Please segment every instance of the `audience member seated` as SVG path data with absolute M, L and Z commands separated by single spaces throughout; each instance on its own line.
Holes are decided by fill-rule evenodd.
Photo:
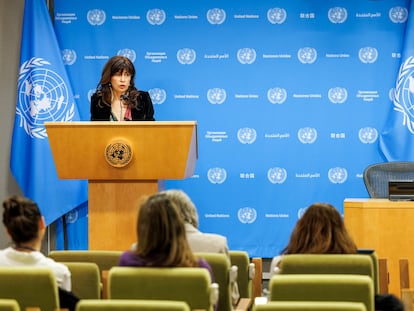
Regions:
M 12 239 L 13 245 L 0 251 L 0 266 L 36 266 L 49 267 L 54 273 L 59 290 L 60 304 L 61 308 L 67 308 L 74 311 L 78 298 L 71 293 L 71 275 L 69 269 L 61 263 L 56 262 L 52 259 L 47 257 L 40 252 L 41 245 L 46 229 L 45 221 L 36 203 L 26 198 L 18 196 L 12 196 L 3 202 L 3 224 L 5 225 L 7 233 Z
M 140 206 L 137 224 L 137 239 L 139 242 L 134 249 L 123 252 L 120 258 L 119 266 L 177 267 L 202 267 L 209 270 L 213 283 L 214 277 L 210 265 L 203 259 L 198 259 L 193 255 L 186 238 L 184 223 L 176 205 L 165 193 L 157 193 L 148 197 Z
M 291 234 L 288 244 L 279 256 L 275 256 L 272 260 L 270 270 L 271 275 L 277 274 L 281 262 L 285 254 L 357 254 L 357 246 L 351 237 L 346 228 L 341 215 L 335 207 L 327 203 L 315 203 L 308 207 L 305 212 L 296 224 Z M 401 301 L 393 295 L 376 295 L 375 300 L 375 310 L 384 310 L 403 311 L 403 305 Z

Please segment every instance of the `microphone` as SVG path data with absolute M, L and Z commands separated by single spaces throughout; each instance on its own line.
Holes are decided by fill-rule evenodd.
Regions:
M 128 101 L 128 95 L 124 94 L 123 93 L 120 97 L 120 100 L 123 101 Z

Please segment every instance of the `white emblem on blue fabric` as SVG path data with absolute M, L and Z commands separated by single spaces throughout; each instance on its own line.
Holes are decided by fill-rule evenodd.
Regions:
M 177 51 L 177 59 L 179 63 L 185 65 L 189 65 L 193 63 L 196 59 L 196 53 L 194 49 L 186 48 L 182 48 Z
M 74 102 L 69 103 L 69 93 L 68 88 L 61 76 L 54 71 L 50 69 L 50 64 L 46 59 L 34 57 L 29 60 L 22 63 L 19 73 L 17 98 L 16 115 L 20 117 L 20 121 L 19 126 L 24 128 L 27 134 L 32 137 L 42 139 L 48 138 L 44 124 L 45 121 L 71 121 L 75 114 L 75 106 Z
M 274 184 L 281 184 L 285 182 L 287 178 L 287 172 L 285 168 L 277 167 L 273 167 L 268 170 L 267 175 L 269 181 Z
M 301 143 L 306 144 L 312 144 L 316 141 L 317 137 L 317 131 L 315 128 L 307 127 L 303 127 L 305 128 L 300 128 L 298 131 L 298 138 Z
M 378 136 L 378 132 L 375 128 L 371 127 L 363 127 L 365 128 L 361 128 L 358 133 L 358 136 L 361 142 L 365 144 L 372 144 L 377 140 Z
M 89 10 L 87 13 L 87 19 L 88 23 L 94 26 L 98 26 L 102 25 L 105 21 L 106 19 L 106 15 L 105 11 L 98 9 L 92 9 L 94 10 Z
M 272 24 L 282 24 L 286 21 L 287 17 L 287 13 L 285 9 L 276 7 L 277 8 L 272 8 L 267 11 L 267 17 L 268 21 Z
M 240 128 L 237 133 L 238 140 L 243 144 L 251 144 L 256 140 L 257 136 L 256 130 L 254 128 L 250 128 L 244 127 L 246 128 Z
M 347 100 L 348 94 L 346 89 L 342 87 L 335 87 L 328 90 L 328 97 L 331 102 L 335 104 L 341 104 L 345 102 Z
M 254 223 L 257 217 L 257 212 L 254 208 L 248 207 L 243 207 L 245 208 L 240 208 L 238 211 L 238 218 L 241 223 L 245 224 L 249 224 Z
M 376 48 L 370 47 L 363 47 L 365 48 L 361 48 L 358 53 L 359 58 L 362 63 L 370 64 L 376 62 L 376 61 L 378 57 L 378 51 Z
M 249 65 L 255 62 L 256 58 L 256 51 L 252 48 L 240 48 L 237 53 L 237 57 L 238 61 L 242 64 L 249 64 Z
M 212 88 L 207 91 L 207 97 L 208 101 L 212 104 L 221 104 L 225 102 L 227 95 L 225 89 L 221 88 Z
M 71 49 L 65 49 L 61 51 L 62 55 L 62 59 L 64 64 L 67 65 L 72 65 L 76 62 L 77 56 L 75 50 Z
M 392 7 L 389 11 L 389 16 L 390 20 L 394 23 L 405 23 L 407 20 L 409 14 L 407 8 L 399 6 L 395 6 L 397 7 Z
M 164 103 L 167 97 L 166 91 L 164 89 L 158 88 L 153 88 L 149 90 L 148 91 L 150 96 L 153 103 L 153 104 L 157 104 L 160 105 Z
M 311 64 L 315 62 L 317 58 L 317 52 L 315 48 L 307 47 L 303 47 L 298 50 L 297 56 L 300 62 L 304 64 Z
M 206 16 L 209 23 L 215 25 L 219 25 L 223 23 L 226 19 L 226 14 L 225 10 L 218 8 L 208 9 Z
M 163 24 L 164 23 L 166 19 L 166 15 L 165 11 L 161 9 L 156 8 L 147 11 L 146 18 L 149 24 L 158 26 Z
M 282 104 L 286 101 L 287 97 L 287 93 L 286 89 L 278 87 L 274 87 L 276 88 L 270 88 L 267 92 L 267 97 L 270 103 L 275 104 Z
M 72 224 L 76 222 L 78 218 L 78 211 L 75 209 L 72 210 L 66 214 L 65 215 L 66 222 Z
M 225 169 L 223 168 L 216 167 L 214 168 L 210 168 L 207 173 L 208 180 L 213 184 L 221 184 L 225 181 L 227 177 L 227 173 Z
M 394 106 L 394 110 L 401 113 L 403 118 L 402 125 L 407 127 L 411 134 L 414 134 L 414 57 L 410 56 L 403 62 L 400 68 L 397 80 L 394 97 L 395 98 L 393 102 Z
M 331 23 L 338 24 L 344 23 L 347 19 L 348 15 L 346 8 L 340 7 L 333 7 L 328 10 L 328 19 L 329 19 Z
M 120 56 L 126 57 L 132 61 L 130 62 L 135 62 L 136 58 L 136 54 L 135 50 L 127 48 L 122 49 L 118 50 L 117 55 Z
M 347 180 L 348 174 L 347 170 L 345 168 L 339 167 L 335 167 L 328 170 L 328 177 L 331 183 L 337 184 L 341 184 L 345 182 Z

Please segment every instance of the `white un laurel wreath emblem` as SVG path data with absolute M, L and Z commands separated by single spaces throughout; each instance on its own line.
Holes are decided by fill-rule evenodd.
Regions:
M 227 173 L 225 169 L 223 168 L 216 167 L 208 170 L 207 175 L 209 181 L 213 184 L 223 184 L 227 177 Z
M 272 24 L 282 24 L 286 21 L 287 15 L 287 13 L 285 9 L 281 8 L 272 8 L 267 11 L 267 17 L 268 21 Z
M 408 17 L 408 11 L 407 9 L 403 7 L 397 6 L 398 7 L 394 7 L 389 10 L 389 16 L 390 20 L 394 23 L 405 23 Z
M 149 24 L 152 25 L 157 26 L 161 25 L 165 22 L 166 18 L 166 14 L 164 10 L 155 8 L 148 11 L 147 10 L 146 18 Z
M 186 48 L 182 48 L 177 51 L 177 59 L 180 64 L 187 65 L 191 65 L 196 59 L 196 53 L 194 49 Z
M 402 113 L 403 117 L 402 125 L 407 127 L 411 134 L 414 134 L 414 115 L 413 111 L 414 105 L 413 99 L 414 91 L 414 57 L 409 57 L 401 66 L 399 73 L 395 90 L 394 99 L 394 109 L 398 112 Z
M 167 97 L 166 91 L 164 89 L 158 88 L 153 88 L 149 90 L 148 91 L 150 96 L 153 103 L 153 104 L 157 104 L 160 105 L 164 103 Z
M 243 207 L 245 208 L 240 208 L 238 211 L 238 218 L 241 223 L 245 224 L 249 224 L 254 223 L 257 217 L 257 212 L 254 208 L 248 207 Z
M 341 167 L 337 167 L 329 169 L 328 173 L 328 177 L 331 183 L 337 184 L 341 184 L 345 182 L 347 180 L 348 174 L 346 169 Z
M 223 23 L 226 19 L 226 12 L 222 9 L 218 8 L 208 9 L 206 16 L 209 23 L 213 25 L 219 25 Z
M 287 97 L 287 93 L 286 89 L 277 87 L 276 87 L 268 90 L 267 95 L 267 97 L 270 103 L 275 104 L 282 104 L 286 101 Z
M 370 47 L 363 47 L 365 48 L 361 48 L 358 53 L 359 58 L 362 63 L 369 64 L 375 63 L 378 58 L 378 51 L 376 48 Z
M 18 79 L 18 103 L 16 109 L 16 113 L 20 118 L 20 127 L 23 127 L 27 134 L 31 137 L 42 139 L 48 138 L 44 124 L 45 121 L 71 121 L 75 113 L 75 107 L 74 102 L 68 103 L 69 98 L 68 89 L 63 79 L 57 73 L 50 69 L 50 64 L 46 59 L 34 57 L 22 64 L 20 68 Z
M 89 23 L 90 24 L 94 26 L 100 26 L 104 23 L 106 19 L 106 15 L 105 11 L 98 9 L 92 9 L 94 10 L 89 10 L 87 14 L 87 19 Z
M 347 20 L 348 14 L 346 9 L 342 7 L 332 7 L 334 8 L 330 8 L 328 12 L 328 17 L 331 23 L 335 24 L 339 24 L 343 23 Z
M 285 182 L 287 178 L 287 173 L 286 169 L 279 167 L 275 167 L 270 169 L 269 169 L 267 173 L 268 180 L 273 184 L 281 184 Z
M 347 99 L 348 98 L 348 94 L 346 89 L 342 87 L 335 87 L 328 90 L 328 97 L 331 102 L 335 104 L 340 104 L 344 103 Z
M 136 54 L 135 50 L 126 48 L 124 49 L 120 49 L 117 53 L 118 56 L 121 56 L 129 58 L 132 61 L 130 62 L 135 62 L 136 58 Z
M 219 88 L 212 88 L 207 91 L 207 98 L 210 104 L 221 104 L 225 102 L 227 95 L 225 89 Z
M 237 133 L 237 136 L 240 143 L 245 144 L 251 144 L 255 141 L 257 137 L 257 133 L 255 129 L 253 128 L 249 128 L 245 127 L 247 128 L 240 128 Z
M 372 144 L 377 140 L 378 136 L 378 132 L 375 128 L 369 127 L 363 127 L 365 128 L 361 128 L 358 133 L 358 136 L 361 142 L 365 144 Z

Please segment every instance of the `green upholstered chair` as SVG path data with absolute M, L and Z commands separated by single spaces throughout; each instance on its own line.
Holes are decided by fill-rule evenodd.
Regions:
M 366 306 L 362 303 L 357 302 L 319 301 L 271 301 L 266 304 L 256 305 L 253 307 L 253 311 L 366 311 Z
M 208 270 L 204 268 L 178 267 L 165 267 L 161 268 L 153 267 L 114 267 L 109 270 L 108 279 L 108 295 L 110 299 L 121 299 L 172 300 L 185 301 L 193 309 L 214 310 L 214 306 L 218 300 L 218 285 L 211 282 L 211 278 Z
M 101 299 L 101 292 L 102 288 L 99 270 L 97 264 L 90 262 L 61 262 L 68 267 L 71 273 L 72 292 L 80 299 Z
M 108 250 L 69 250 L 65 251 L 51 251 L 48 256 L 53 259 L 60 262 L 92 262 L 97 264 L 101 273 L 108 270 L 113 267 L 118 265 L 119 261 L 122 251 Z
M 188 304 L 182 301 L 175 301 L 153 300 L 143 300 L 125 299 L 115 300 L 101 299 L 97 300 L 93 299 L 91 300 L 80 300 L 77 305 L 76 311 L 190 311 Z
M 18 303 L 15 299 L 0 299 L 0 311 L 20 311 L 20 307 Z
M 269 287 L 270 291 L 269 301 L 333 301 L 360 302 L 364 303 L 367 311 L 374 311 L 374 291 L 372 279 L 368 275 L 336 274 L 281 274 L 272 276 Z
M 204 258 L 209 264 L 212 268 L 215 280 L 214 280 L 219 286 L 219 298 L 218 302 L 217 311 L 230 311 L 233 309 L 232 304 L 237 305 L 240 297 L 238 289 L 237 280 L 238 275 L 237 271 L 238 267 L 236 266 L 231 266 L 229 261 L 228 256 L 222 253 L 200 252 L 196 252 L 195 255 L 200 258 Z M 237 296 L 232 299 L 233 287 L 237 285 Z
M 251 263 L 247 252 L 241 251 L 232 250 L 229 251 L 230 259 L 232 265 L 236 265 L 238 268 L 238 273 L 237 280 L 240 296 L 240 297 L 245 298 L 252 298 L 252 281 L 254 277 L 255 272 L 255 268 L 254 263 Z
M 280 273 L 285 274 L 349 274 L 366 275 L 370 277 L 373 282 L 374 289 L 377 294 L 378 290 L 378 274 L 375 274 L 374 268 L 373 257 L 363 254 L 290 254 L 288 255 L 283 255 L 280 267 Z M 378 265 L 376 265 L 377 270 Z
M 44 267 L 0 267 L 0 299 L 15 299 L 19 304 L 21 310 L 24 310 L 29 307 L 34 307 L 39 308 L 43 311 L 53 311 L 59 308 L 59 300 L 57 284 L 55 277 L 51 269 Z

